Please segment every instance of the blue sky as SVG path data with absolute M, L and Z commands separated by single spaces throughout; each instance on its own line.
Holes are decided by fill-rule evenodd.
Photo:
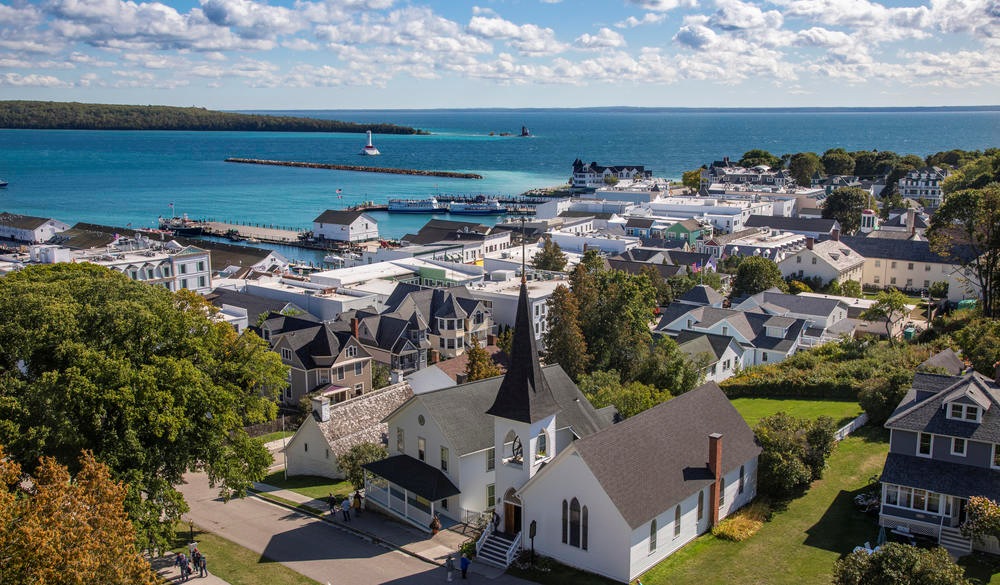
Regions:
M 1 0 L 0 5 L 0 98 L 203 106 L 213 108 L 324 109 L 365 108 L 649 106 L 708 107 L 881 106 L 992 105 L 1000 103 L 1000 0 L 652 0 L 41 0 Z

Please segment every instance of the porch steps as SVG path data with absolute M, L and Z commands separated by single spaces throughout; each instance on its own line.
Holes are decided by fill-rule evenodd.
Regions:
M 497 532 L 492 532 L 487 537 L 477 555 L 477 560 L 503 569 L 509 568 L 506 559 L 508 554 L 513 545 L 513 538 L 508 538 L 507 535 Z
M 972 550 L 972 544 L 971 540 L 964 538 L 960 530 L 956 528 L 942 526 L 940 530 L 939 544 L 950 552 L 953 556 L 960 557 L 969 554 Z

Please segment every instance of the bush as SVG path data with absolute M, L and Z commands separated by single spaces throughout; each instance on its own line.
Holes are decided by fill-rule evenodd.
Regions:
M 755 534 L 771 516 L 771 508 L 766 502 L 757 501 L 735 513 L 712 528 L 712 534 L 719 538 L 736 542 L 744 541 Z
M 837 429 L 832 419 L 825 416 L 815 420 L 795 418 L 782 411 L 760 420 L 754 431 L 762 450 L 759 460 L 758 487 L 762 493 L 775 498 L 786 498 L 807 487 L 811 481 L 821 478 L 826 461 L 835 446 L 834 436 Z
M 833 581 L 834 585 L 884 585 L 905 583 L 912 585 L 970 585 L 971 582 L 964 578 L 964 570 L 953 561 L 946 550 L 940 547 L 928 550 L 904 544 L 888 543 L 872 554 L 865 551 L 854 552 L 835 562 Z
M 882 425 L 888 418 L 902 400 L 912 382 L 912 373 L 897 370 L 885 380 L 878 380 L 862 390 L 859 395 L 859 403 L 869 417 L 869 423 L 876 425 Z

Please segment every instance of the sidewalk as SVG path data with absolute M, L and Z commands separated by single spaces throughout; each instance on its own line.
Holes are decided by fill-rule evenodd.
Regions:
M 448 529 L 441 530 L 438 534 L 433 536 L 414 527 L 395 520 L 375 511 L 366 511 L 359 515 L 352 510 L 351 515 L 351 522 L 344 522 L 339 511 L 334 514 L 327 512 L 329 506 L 325 500 L 314 499 L 290 490 L 286 490 L 267 484 L 255 483 L 253 487 L 257 492 L 266 493 L 285 500 L 306 505 L 323 513 L 315 516 L 324 521 L 376 543 L 384 544 L 432 564 L 443 565 L 448 555 L 453 555 L 458 565 L 459 547 L 473 535 L 462 533 L 466 527 L 460 524 Z M 505 570 L 473 561 L 469 571 L 493 580 L 503 574 Z M 262 498 L 272 503 L 283 504 Z M 297 510 L 305 515 L 309 512 Z
M 171 583 L 182 583 L 179 568 L 174 564 L 175 560 L 175 554 L 169 551 L 166 555 L 156 558 L 150 560 L 150 563 L 156 573 L 165 581 Z M 194 585 L 230 585 L 229 583 L 211 573 L 211 559 L 208 559 L 208 575 L 205 577 L 197 577 L 198 571 L 194 571 L 193 576 L 189 577 L 188 581 Z

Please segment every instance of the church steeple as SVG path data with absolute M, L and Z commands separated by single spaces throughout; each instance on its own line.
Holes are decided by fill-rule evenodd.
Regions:
M 560 409 L 542 373 L 537 354 L 537 347 L 528 299 L 527 284 L 522 276 L 522 281 L 511 348 L 510 363 L 493 404 L 486 413 L 498 417 L 530 424 L 557 413 Z

